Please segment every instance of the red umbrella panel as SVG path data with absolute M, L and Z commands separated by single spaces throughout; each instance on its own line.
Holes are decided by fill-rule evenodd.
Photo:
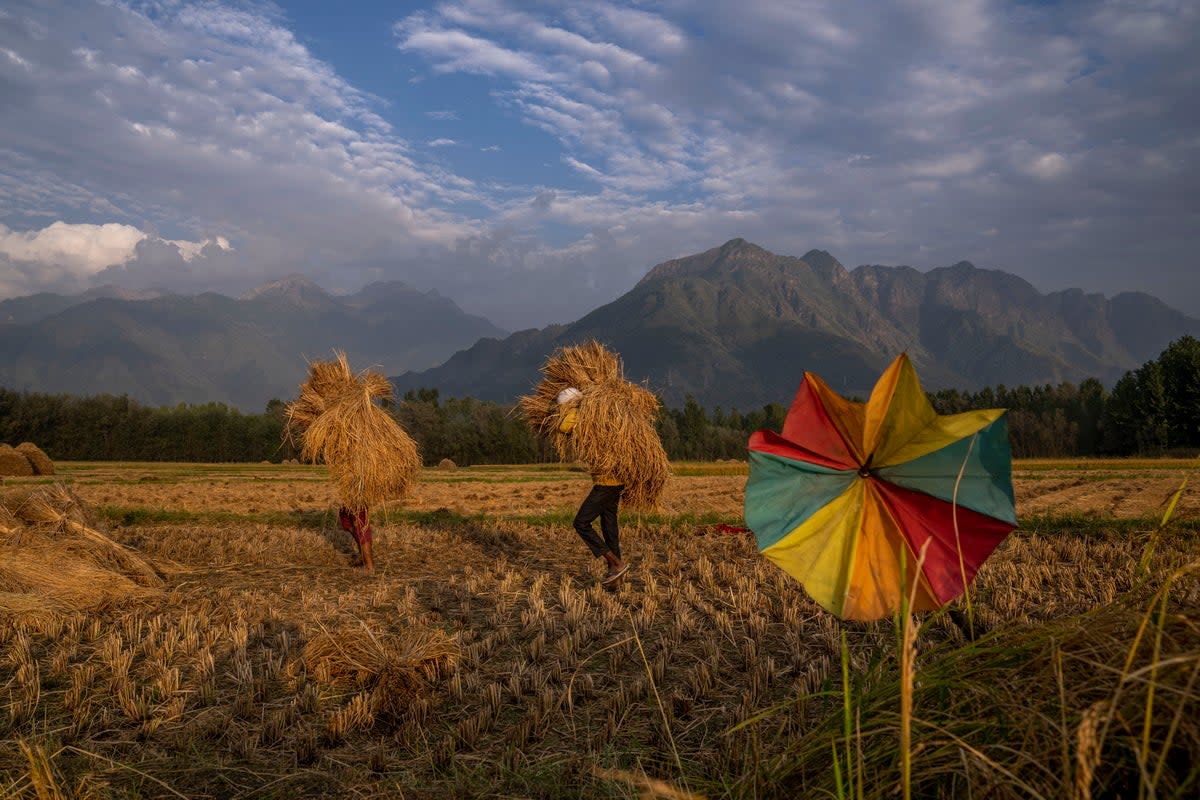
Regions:
M 875 619 L 890 616 L 899 608 L 901 593 L 915 595 L 914 610 L 936 609 L 961 595 L 981 565 L 1016 524 L 1006 417 L 1003 408 L 940 416 L 932 409 L 907 356 L 901 354 L 883 374 L 866 404 L 849 401 L 834 393 L 818 376 L 806 373 L 779 434 L 764 430 L 750 436 L 750 474 L 746 489 L 745 516 L 763 554 L 802 583 L 813 598 L 831 612 L 848 619 Z

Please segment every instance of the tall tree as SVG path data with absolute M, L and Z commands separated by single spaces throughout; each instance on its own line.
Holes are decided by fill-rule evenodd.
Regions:
M 1164 395 L 1166 423 L 1171 447 L 1194 447 L 1200 445 L 1200 341 L 1190 336 L 1185 336 L 1171 343 L 1159 357 Z

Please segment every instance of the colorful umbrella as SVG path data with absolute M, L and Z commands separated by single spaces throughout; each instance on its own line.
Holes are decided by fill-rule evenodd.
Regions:
M 899 608 L 901 593 L 915 591 L 914 611 L 936 609 L 962 594 L 984 560 L 1016 525 L 1005 409 L 980 410 L 940 417 L 929 404 L 907 355 L 901 354 L 883 374 L 866 404 L 844 400 L 814 374 L 806 373 L 779 434 L 763 429 L 749 438 L 750 473 L 745 493 L 745 518 L 763 554 L 802 583 L 817 603 L 842 618 L 866 620 L 890 616 Z M 927 548 L 918 571 L 921 548 Z

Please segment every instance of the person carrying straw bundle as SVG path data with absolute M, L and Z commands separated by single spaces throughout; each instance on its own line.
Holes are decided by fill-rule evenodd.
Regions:
M 624 379 L 618 356 L 594 340 L 556 350 L 542 368 L 543 377 L 531 395 L 520 398 L 520 408 L 531 431 L 552 441 L 561 459 L 583 461 L 592 472 L 593 486 L 574 519 L 573 526 L 595 557 L 604 558 L 608 568 L 603 584 L 613 587 L 630 568 L 621 553 L 618 522 L 619 503 L 638 510 L 649 510 L 657 504 L 669 474 L 669 463 L 653 424 L 660 401 L 645 388 Z M 599 518 L 602 537 L 597 535 L 593 524 Z
M 416 444 L 391 415 L 378 405 L 377 401 L 392 398 L 392 387 L 383 375 L 369 370 L 356 374 L 350 369 L 345 353 L 337 352 L 335 361 L 310 363 L 308 379 L 301 385 L 298 398 L 286 407 L 285 435 L 300 442 L 301 459 L 313 463 L 324 462 L 328 467 L 340 499 L 339 523 L 356 541 L 363 570 L 374 572 L 373 535 L 368 516 L 371 507 L 404 495 L 421 465 L 421 459 Z

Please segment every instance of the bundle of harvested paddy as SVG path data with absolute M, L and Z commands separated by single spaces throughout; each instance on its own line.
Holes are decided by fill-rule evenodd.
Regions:
M 115 542 L 91 526 L 86 509 L 65 487 L 57 485 L 0 497 L 0 610 L 16 616 L 37 619 L 74 611 L 98 611 L 114 603 L 156 594 L 163 583 L 155 570 L 134 551 Z
M 555 441 L 558 446 L 558 429 L 562 419 L 562 408 L 556 403 L 559 393 L 570 386 L 581 390 L 606 381 L 623 380 L 620 363 L 616 355 L 594 339 L 578 345 L 561 347 L 550 356 L 542 367 L 543 378 L 536 386 L 533 394 L 519 398 L 519 408 L 533 432 Z M 560 456 L 564 452 L 560 446 Z
M 345 353 L 337 351 L 335 360 L 311 362 L 307 379 L 301 386 L 297 399 L 285 408 L 286 432 L 293 437 L 302 437 L 305 430 L 322 414 L 333 399 L 356 387 L 358 380 L 349 366 Z
M 377 715 L 399 716 L 408 708 L 412 701 L 426 693 L 433 683 L 448 676 L 457 667 L 459 652 L 457 641 L 438 629 L 407 629 L 401 635 L 378 637 L 360 621 L 358 626 L 348 626 L 335 631 L 323 630 L 305 645 L 301 659 L 308 674 L 318 681 L 338 687 L 370 691 L 370 711 Z
M 24 455 L 28 460 L 33 468 L 35 475 L 54 475 L 54 464 L 47 454 L 36 445 L 30 442 L 24 442 L 16 446 L 15 450 Z
M 116 603 L 157 594 L 155 590 L 111 569 L 79 556 L 68 548 L 59 547 L 49 540 L 37 541 L 25 537 L 19 544 L 0 544 L 0 611 L 16 615 L 44 616 L 75 611 L 100 611 Z
M 287 407 L 287 434 L 292 438 L 300 437 L 302 459 L 314 463 L 322 461 L 328 466 L 343 505 L 351 509 L 360 510 L 403 496 L 421 465 L 421 459 L 415 443 L 391 415 L 375 402 L 392 397 L 391 385 L 381 374 L 368 370 L 356 375 L 351 369 L 344 353 L 339 352 L 335 361 L 310 363 L 308 379 L 301 387 L 298 399 Z
M 85 505 L 76 494 L 61 483 L 22 490 L 10 491 L 0 497 L 0 508 L 21 524 L 26 525 L 37 525 L 47 523 L 57 523 L 67 520 L 86 526 L 96 527 Z
M 158 572 L 134 550 L 116 542 L 97 529 L 85 506 L 74 493 L 59 483 L 22 493 L 13 493 L 0 499 L 0 503 L 12 517 L 23 523 L 24 527 L 6 536 L 8 543 L 51 548 L 83 559 L 100 567 L 118 572 L 134 582 L 155 589 L 163 584 Z
M 443 458 L 437 463 L 437 468 L 442 469 L 453 469 L 457 468 L 457 464 L 452 459 L 448 458 Z
M 26 456 L 11 446 L 5 443 L 0 445 L 0 476 L 24 477 L 34 475 L 34 467 Z
M 669 462 L 653 424 L 660 405 L 657 397 L 645 388 L 625 380 L 618 357 L 594 339 L 579 345 L 559 348 L 542 367 L 543 377 L 531 395 L 520 398 L 519 404 L 531 430 L 551 440 L 562 460 L 580 460 L 596 475 L 611 475 L 625 485 L 621 502 L 634 509 L 650 509 L 656 505 L 669 475 Z M 567 387 L 574 387 L 582 393 L 577 400 L 562 406 L 557 403 L 558 394 Z M 559 431 L 564 414 L 573 407 L 576 422 L 568 435 Z

